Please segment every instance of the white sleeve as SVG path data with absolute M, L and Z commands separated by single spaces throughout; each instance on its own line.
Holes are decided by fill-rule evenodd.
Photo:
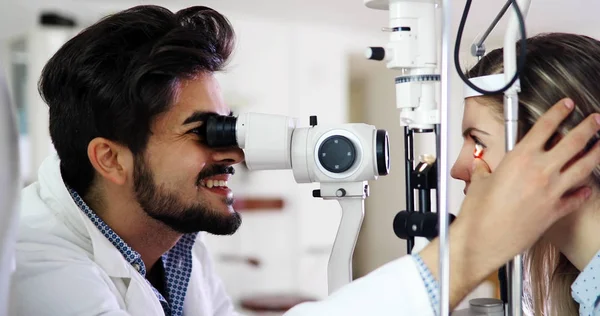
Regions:
M 416 261 L 408 255 L 386 264 L 362 278 L 356 280 L 335 292 L 322 301 L 305 303 L 298 305 L 284 315 L 289 316 L 326 316 L 371 315 L 383 316 L 387 315 L 402 316 L 434 316 L 434 312 L 423 280 L 417 268 Z
M 12 304 L 15 311 L 15 316 L 50 316 L 59 315 L 64 316 L 95 315 L 110 316 L 129 316 L 129 313 L 121 308 L 117 299 L 104 278 L 103 274 L 92 261 L 80 255 L 62 247 L 55 246 L 50 242 L 35 250 L 21 242 L 18 247 L 30 249 L 20 249 L 17 253 L 17 267 L 12 286 Z

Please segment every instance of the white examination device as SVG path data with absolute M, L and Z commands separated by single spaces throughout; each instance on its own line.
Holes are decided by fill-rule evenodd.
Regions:
M 314 197 L 338 200 L 342 208 L 342 216 L 332 250 L 328 266 L 328 288 L 329 294 L 352 281 L 352 256 L 364 214 L 364 200 L 369 194 L 368 181 L 388 174 L 390 169 L 388 133 L 384 130 L 378 130 L 372 125 L 353 123 L 330 126 L 318 125 L 316 116 L 310 116 L 310 127 L 296 127 L 297 119 L 285 116 L 260 113 L 243 113 L 237 117 L 216 115 L 209 117 L 204 125 L 206 144 L 211 147 L 221 147 L 236 146 L 244 150 L 245 156 L 245 163 L 250 170 L 278 170 L 291 169 L 297 183 L 320 183 L 320 189 L 312 191 Z
M 451 18 L 451 0 L 362 0 L 369 9 L 389 10 L 389 25 L 382 30 L 390 33 L 389 42 L 385 47 L 369 47 L 366 52 L 366 58 L 386 62 L 389 69 L 397 70 L 400 74 L 396 78 L 396 106 L 400 111 L 400 125 L 404 126 L 405 136 L 406 168 L 407 210 L 399 213 L 394 220 L 393 227 L 397 236 L 407 240 L 409 254 L 413 246 L 414 237 L 434 237 L 439 233 L 440 243 L 439 300 L 439 315 L 449 315 L 449 258 L 448 227 L 454 217 L 448 213 L 448 133 L 450 129 L 448 116 L 450 84 L 449 79 L 451 55 L 450 42 Z M 506 143 L 506 151 L 512 150 L 516 144 L 518 132 L 518 94 L 520 90 L 515 42 L 520 37 L 525 38 L 525 28 L 523 20 L 529 9 L 530 0 L 508 0 L 502 11 L 496 18 L 479 43 L 473 47 L 472 53 L 481 59 L 485 51 L 483 42 L 509 6 L 514 7 L 505 36 L 504 51 L 504 74 L 469 80 L 465 80 L 466 90 L 479 94 L 504 94 L 504 108 Z M 472 300 L 470 310 L 458 311 L 453 315 L 522 316 L 522 265 L 520 254 L 507 264 L 508 280 L 508 296 L 505 301 L 485 298 Z M 435 129 L 437 144 L 437 162 L 420 161 L 415 167 L 412 148 L 412 133 L 430 132 Z M 432 218 L 427 189 L 437 189 L 437 216 Z M 420 191 L 419 211 L 414 210 L 414 190 Z M 437 91 L 433 86 L 441 82 L 440 108 L 436 102 Z M 441 31 L 437 29 L 436 17 L 440 8 L 442 15 Z M 467 1 L 461 24 L 462 28 L 472 0 Z M 459 26 L 458 44 L 463 33 Z M 485 91 L 491 87 L 499 90 Z M 431 170 L 425 175 L 421 170 Z M 441 41 L 437 37 L 438 31 L 441 36 Z M 438 55 L 438 48 L 441 53 L 441 59 Z

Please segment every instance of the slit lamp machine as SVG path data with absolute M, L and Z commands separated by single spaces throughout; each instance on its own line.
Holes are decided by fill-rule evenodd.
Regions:
M 406 240 L 409 254 L 413 249 L 416 237 L 440 238 L 440 315 L 449 315 L 449 255 L 448 229 L 454 218 L 448 211 L 449 139 L 450 79 L 452 52 L 456 68 L 465 85 L 465 96 L 503 93 L 506 142 L 506 151 L 512 150 L 517 140 L 519 73 L 524 65 L 524 56 L 516 56 L 516 39 L 526 40 L 524 20 L 531 0 L 509 0 L 484 34 L 471 49 L 473 56 L 480 58 L 485 54 L 484 42 L 501 17 L 511 8 L 511 14 L 504 40 L 504 74 L 470 79 L 460 72 L 458 53 L 465 23 L 472 0 L 467 0 L 459 28 L 454 52 L 450 49 L 452 0 L 363 0 L 366 8 L 389 11 L 389 22 L 383 31 L 389 33 L 389 41 L 385 46 L 366 48 L 366 59 L 386 62 L 387 68 L 398 73 L 395 79 L 396 103 L 404 133 L 407 208 L 398 212 L 391 227 L 399 238 Z M 236 117 L 212 116 L 204 126 L 208 146 L 238 146 L 243 149 L 248 170 L 272 170 L 291 169 L 297 183 L 318 183 L 320 187 L 312 192 L 315 198 L 338 200 L 342 210 L 342 215 L 328 265 L 328 289 L 330 293 L 352 281 L 352 257 L 364 215 L 364 200 L 370 195 L 368 182 L 390 173 L 388 133 L 371 125 L 356 123 L 334 125 L 318 124 L 316 116 L 310 116 L 307 127 L 297 127 L 297 118 L 260 113 L 243 113 Z M 20 184 L 16 113 L 10 105 L 4 79 L 0 77 L 0 126 L 5 129 L 0 134 L 0 147 L 13 149 L 0 152 L 0 195 L 1 212 L 6 212 L 0 222 L 0 251 L 14 249 L 17 209 Z M 509 261 L 499 274 L 503 291 L 503 300 L 484 299 L 472 300 L 469 310 L 457 311 L 452 315 L 522 316 L 522 273 L 521 254 Z M 436 153 L 414 158 L 414 135 L 434 132 L 436 140 Z M 0 253 L 0 275 L 10 275 L 14 266 L 14 256 L 9 253 Z M 0 306 L 7 306 L 8 278 L 0 278 Z M 435 213 L 432 209 L 431 191 L 435 191 Z
M 413 250 L 415 237 L 435 238 L 439 235 L 440 243 L 439 266 L 440 298 L 439 307 L 440 315 L 450 315 L 449 304 L 449 252 L 448 227 L 455 218 L 448 210 L 449 142 L 450 122 L 449 118 L 450 100 L 450 83 L 451 59 L 465 85 L 464 97 L 504 93 L 504 114 L 506 139 L 505 150 L 511 151 L 517 142 L 518 130 L 518 95 L 520 91 L 519 74 L 525 65 L 524 49 L 517 60 L 515 43 L 519 37 L 524 48 L 526 37 L 524 18 L 529 10 L 530 0 L 508 0 L 484 34 L 471 48 L 471 54 L 479 59 L 485 55 L 485 40 L 509 8 L 513 9 L 504 38 L 504 74 L 467 79 L 460 68 L 459 54 L 462 35 L 472 0 L 467 0 L 459 26 L 454 50 L 450 49 L 451 12 L 452 0 L 363 0 L 368 9 L 389 10 L 389 25 L 381 30 L 389 33 L 389 41 L 385 47 L 369 47 L 365 54 L 368 59 L 386 62 L 387 68 L 398 73 L 395 79 L 396 91 L 396 105 L 400 113 L 400 125 L 404 127 L 407 210 L 400 211 L 393 220 L 394 233 L 400 238 L 406 240 L 408 254 Z M 522 316 L 522 256 L 517 254 L 499 273 L 502 301 L 486 298 L 471 300 L 469 310 L 457 311 L 452 315 Z M 435 133 L 437 155 L 424 155 L 416 162 L 413 153 L 413 138 L 416 133 L 429 133 Z M 436 213 L 432 213 L 430 193 L 432 189 L 436 190 Z M 482 157 L 482 148 L 475 148 L 474 157 Z M 418 210 L 415 211 L 415 191 L 418 191 Z

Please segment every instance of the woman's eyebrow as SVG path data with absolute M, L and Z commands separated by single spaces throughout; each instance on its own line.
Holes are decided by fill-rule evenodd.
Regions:
M 463 131 L 462 135 L 463 137 L 467 137 L 471 132 L 475 131 L 483 134 L 486 135 L 490 136 L 490 134 L 484 131 L 473 127 L 470 127 Z

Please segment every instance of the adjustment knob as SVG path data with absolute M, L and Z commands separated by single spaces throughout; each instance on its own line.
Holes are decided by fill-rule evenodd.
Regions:
M 317 125 L 317 116 L 313 116 L 315 115 L 312 116 L 311 115 L 309 120 L 310 126 L 314 126 L 313 127 Z
M 366 49 L 365 53 L 365 57 L 370 60 L 376 60 L 381 61 L 385 59 L 385 49 L 382 47 L 370 47 Z
M 324 140 L 318 150 L 319 162 L 323 168 L 330 172 L 339 174 L 347 171 L 353 167 L 356 160 L 357 153 L 357 149 L 352 141 L 346 137 L 341 135 L 333 135 Z

